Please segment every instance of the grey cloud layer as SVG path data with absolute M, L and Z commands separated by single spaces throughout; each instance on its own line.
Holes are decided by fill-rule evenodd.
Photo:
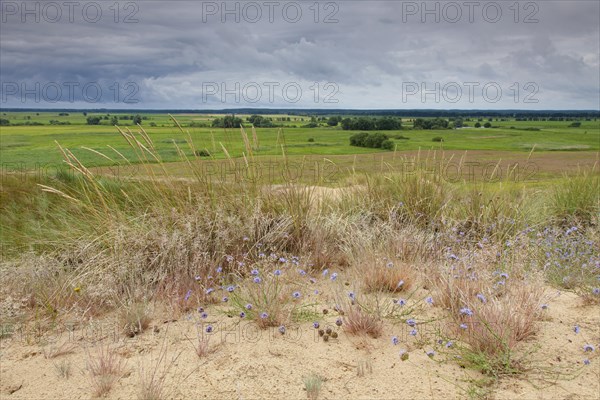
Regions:
M 0 36 L 0 63 L 2 82 L 15 82 L 31 85 L 35 82 L 100 82 L 104 88 L 114 83 L 134 82 L 140 87 L 138 107 L 157 108 L 299 107 L 368 108 L 573 108 L 599 109 L 600 105 L 600 1 L 538 1 L 537 23 L 515 23 L 509 6 L 515 2 L 498 2 L 504 14 L 498 23 L 486 22 L 480 13 L 475 12 L 475 22 L 469 23 L 465 14 L 460 21 L 435 23 L 431 14 L 425 24 L 420 21 L 420 15 L 411 15 L 403 22 L 403 12 L 409 2 L 339 1 L 335 23 L 314 23 L 311 2 L 302 3 L 303 16 L 298 23 L 287 23 L 276 10 L 274 23 L 267 21 L 266 6 L 259 0 L 264 17 L 257 23 L 227 21 L 222 24 L 219 14 L 210 16 L 203 23 L 203 3 L 198 1 L 138 1 L 137 23 L 115 23 L 108 7 L 114 2 L 99 2 L 105 14 L 98 23 L 88 23 L 79 16 L 74 23 L 20 22 L 19 16 L 3 15 Z M 220 93 L 210 96 L 202 95 L 205 82 L 225 83 L 229 89 L 238 81 L 241 87 L 250 82 L 279 82 L 272 103 L 265 90 L 257 103 L 237 102 L 232 94 L 222 102 Z M 408 82 L 423 83 L 429 89 L 455 82 L 462 86 L 463 96 L 458 103 L 448 102 L 443 95 L 437 103 L 433 94 L 424 99 L 418 94 L 402 98 Z M 2 107 L 88 105 L 76 90 L 74 104 L 22 103 L 16 94 L 2 100 Z M 495 81 L 504 92 L 497 104 L 481 98 L 480 86 Z M 280 87 L 294 81 L 304 92 L 296 104 L 283 97 Z M 532 81 L 538 86 L 537 103 L 523 103 L 524 85 Z M 337 84 L 336 103 L 322 103 L 323 97 L 329 93 L 322 86 L 329 81 Z M 475 102 L 469 102 L 464 82 L 479 82 Z M 108 95 L 97 106 L 116 107 Z M 319 83 L 319 102 L 315 102 L 314 81 Z M 447 96 L 455 96 L 455 85 L 448 85 Z M 515 103 L 514 83 L 518 83 L 519 101 Z M 322 1 L 319 18 L 323 19 L 327 12 Z M 527 10 L 522 8 L 519 18 L 523 20 Z M 523 8 L 529 2 L 519 2 Z

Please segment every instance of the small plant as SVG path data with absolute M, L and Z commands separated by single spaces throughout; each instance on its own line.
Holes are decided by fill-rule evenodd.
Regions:
M 369 374 L 373 373 L 372 363 L 371 360 L 367 359 L 363 359 L 358 361 L 357 366 L 357 376 L 362 377 L 369 373 Z
M 147 313 L 146 307 L 142 304 L 134 304 L 125 306 L 124 310 L 122 311 L 120 321 L 124 334 L 129 337 L 133 337 L 141 333 L 149 327 L 151 320 L 150 316 Z
M 324 380 L 321 376 L 314 373 L 304 378 L 304 384 L 308 400 L 317 400 Z
M 379 317 L 372 315 L 361 309 L 360 305 L 350 305 L 344 309 L 343 323 L 342 325 L 344 330 L 349 333 L 355 335 L 362 334 L 366 334 L 374 338 L 377 338 L 381 336 L 383 329 L 383 323 Z
M 443 137 L 438 137 L 440 136 L 432 138 L 432 142 L 442 142 L 444 141 Z
M 44 348 L 43 351 L 44 357 L 47 359 L 52 359 L 64 355 L 73 353 L 76 347 L 75 345 L 67 342 L 65 342 L 60 345 L 50 346 Z
M 203 150 L 197 150 L 195 151 L 195 155 L 201 157 L 209 157 L 211 156 L 210 152 L 206 149 L 201 149 Z
M 158 400 L 169 397 L 166 391 L 165 382 L 169 372 L 176 363 L 181 353 L 177 353 L 171 360 L 167 360 L 167 347 L 164 341 L 158 356 L 158 357 L 153 364 L 151 369 L 145 369 L 144 364 L 140 364 L 139 387 L 138 399 L 143 400 Z
M 122 375 L 125 367 L 125 363 L 116 352 L 108 347 L 100 346 L 96 353 L 92 354 L 88 352 L 87 357 L 88 357 L 87 366 L 89 373 L 94 395 L 98 397 L 102 397 L 109 393 L 112 388 Z
M 414 279 L 414 273 L 411 267 L 405 264 L 393 265 L 391 262 L 386 265 L 377 264 L 364 266 L 360 268 L 360 272 L 364 277 L 364 283 L 366 290 L 373 292 L 388 292 L 395 293 L 407 290 L 411 287 Z
M 59 378 L 68 379 L 71 375 L 72 374 L 71 365 L 70 361 L 66 360 L 63 360 L 57 363 L 54 363 L 54 367 L 57 374 Z
M 307 141 L 311 143 L 315 142 L 315 139 L 311 137 L 310 139 L 309 137 Z

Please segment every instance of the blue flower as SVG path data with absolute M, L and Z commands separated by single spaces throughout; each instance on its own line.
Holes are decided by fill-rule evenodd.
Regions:
M 393 262 L 389 261 L 387 264 L 387 266 L 388 268 L 392 268 L 393 266 Z
M 231 293 L 232 292 L 236 289 L 235 288 L 233 285 L 231 285 L 227 287 L 227 291 Z
M 484 295 L 480 293 L 479 292 L 476 296 L 482 303 L 486 303 L 487 301 Z
M 349 292 L 348 295 L 350 299 L 355 300 L 355 294 L 353 292 Z
M 189 289 L 186 294 L 184 298 L 184 301 L 188 301 L 192 293 L 192 291 L 193 290 Z
M 316 329 L 318 329 L 320 326 L 319 322 L 313 322 L 313 327 Z
M 510 276 L 506 273 L 504 272 L 500 274 L 500 277 L 504 279 L 508 279 L 509 277 Z
M 220 266 L 216 268 L 216 272 L 219 273 L 221 273 L 223 270 L 224 269 Z
M 432 350 L 428 350 L 426 353 L 428 357 L 433 358 L 435 354 L 436 353 Z
M 407 303 L 405 299 L 399 299 L 397 302 L 398 305 L 403 306 L 407 304 L 405 303 Z
M 296 291 L 297 292 L 293 292 L 292 297 L 296 299 L 299 299 L 301 296 L 300 292 Z
M 472 316 L 473 314 L 472 310 L 466 307 L 464 307 L 460 309 L 460 314 L 462 314 L 468 316 Z
M 416 336 L 418 332 L 417 329 L 413 329 L 408 333 L 412 336 Z
M 333 282 L 334 281 L 337 279 L 338 275 L 338 274 L 334 272 L 333 275 L 332 273 L 330 278 Z
M 244 318 L 246 317 L 246 313 L 242 311 L 243 312 L 240 312 L 239 316 L 240 318 Z
M 330 272 L 328 271 L 330 270 L 326 269 L 324 271 L 323 269 L 322 275 L 325 276 Z
M 261 320 L 262 319 L 264 319 L 268 318 L 268 314 L 266 312 L 262 312 L 260 315 Z
M 262 282 L 262 279 L 259 277 L 254 277 L 253 281 L 258 284 Z
M 228 302 L 229 298 L 226 296 L 225 296 L 222 298 L 222 302 Z
M 305 271 L 301 269 L 299 269 L 298 272 L 300 275 L 304 276 L 306 275 L 306 271 Z
M 600 295 L 600 288 L 593 288 L 592 291 L 593 294 L 596 295 Z
M 259 272 L 258 269 L 254 269 L 251 271 L 251 275 L 256 276 L 258 276 Z
M 205 312 L 204 312 L 199 316 L 203 319 L 206 319 L 208 316 L 209 315 Z
M 432 305 L 433 303 L 434 302 L 432 297 L 428 297 L 424 300 L 429 304 Z
M 264 258 L 266 257 L 265 253 L 261 252 L 258 254 L 259 258 Z
M 548 305 L 546 304 L 542 304 L 540 307 L 544 310 L 546 310 L 548 307 Z
M 464 323 L 461 323 L 459 327 L 464 330 L 466 330 L 468 327 L 468 325 Z
M 587 344 L 583 346 L 584 353 L 585 352 L 593 352 L 595 351 L 595 347 L 594 346 L 590 344 Z
M 247 303 L 245 307 L 247 310 L 251 310 L 253 306 L 251 306 L 253 305 L 249 303 L 248 304 Z
M 392 344 L 394 345 L 398 345 L 399 341 L 398 337 L 397 336 L 393 336 L 391 340 L 392 340 Z
M 211 333 L 213 331 L 213 327 L 210 325 L 209 324 L 206 328 L 206 332 L 209 333 Z
M 411 318 L 406 321 L 407 324 L 412 327 L 416 326 L 416 322 L 415 320 Z
M 590 365 L 590 360 L 588 359 L 584 359 L 583 361 L 584 365 Z
M 405 282 L 402 280 L 400 280 L 397 285 L 396 288 L 401 288 L 404 284 Z
M 287 261 L 287 259 L 283 257 L 280 257 L 279 260 L 280 263 L 286 263 Z
M 281 334 L 285 334 L 286 330 L 285 325 L 284 327 L 283 325 L 279 327 L 278 330 Z
M 446 348 L 451 348 L 453 346 L 453 342 L 452 341 L 448 341 L 445 345 Z
M 208 288 L 207 290 L 206 288 L 205 294 L 207 294 L 207 295 L 212 293 L 214 290 L 213 288 Z
M 204 311 L 205 310 L 201 307 L 200 307 L 197 309 L 198 313 L 203 313 Z
M 579 334 L 580 331 L 580 327 L 577 325 L 575 325 L 573 329 L 573 331 L 577 334 Z
M 274 271 L 274 275 L 279 276 L 281 275 L 282 271 L 278 269 Z

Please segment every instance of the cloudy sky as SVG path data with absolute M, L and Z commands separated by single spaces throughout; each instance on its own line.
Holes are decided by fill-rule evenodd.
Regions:
M 130 1 L 98 0 L 93 2 L 1 1 L 0 41 L 1 107 L 213 109 L 249 107 L 263 108 L 492 109 L 600 109 L 600 1 L 417 1 L 255 1 Z

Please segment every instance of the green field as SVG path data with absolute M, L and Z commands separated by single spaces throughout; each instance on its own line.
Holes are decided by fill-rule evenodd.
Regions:
M 59 164 L 62 160 L 57 144 L 69 149 L 86 165 L 102 166 L 114 163 L 82 147 L 100 151 L 116 163 L 121 157 L 109 145 L 130 160 L 136 160 L 133 152 L 116 128 L 109 125 L 109 120 L 103 120 L 101 125 L 86 125 L 86 117 L 81 113 L 70 113 L 66 116 L 45 112 L 11 112 L 2 114 L 12 125 L 0 127 L 0 156 L 5 170 L 37 168 L 41 165 Z M 412 119 L 404 118 L 402 131 L 384 131 L 393 141 L 398 151 L 423 149 L 512 151 L 528 153 L 535 146 L 535 152 L 556 151 L 600 151 L 600 120 L 581 121 L 581 127 L 570 127 L 572 121 L 536 121 L 492 120 L 492 128 L 472 128 L 477 120 L 464 121 L 472 127 L 443 130 L 412 130 Z M 355 147 L 349 145 L 349 137 L 357 131 L 343 131 L 340 126 L 330 127 L 323 121 L 315 128 L 305 128 L 311 117 L 301 116 L 289 116 L 291 121 L 277 121 L 282 115 L 273 115 L 274 123 L 283 126 L 276 128 L 256 128 L 260 146 L 254 155 L 261 156 L 282 155 L 282 145 L 287 155 L 338 155 L 383 153 L 382 150 Z M 232 157 L 242 157 L 244 150 L 243 140 L 239 129 L 210 128 L 210 122 L 216 117 L 203 114 L 178 114 L 176 119 L 190 135 L 196 149 L 205 149 L 216 159 L 224 158 L 223 145 Z M 144 114 L 142 126 L 147 131 L 163 161 L 167 162 L 180 160 L 175 143 L 189 156 L 193 154 L 186 141 L 186 137 L 166 114 Z M 137 131 L 131 120 L 118 120 L 122 128 Z M 68 123 L 70 125 L 49 125 L 50 120 Z M 45 125 L 32 125 L 12 126 L 26 123 L 41 123 Z M 436 137 L 443 137 L 443 143 L 431 141 Z M 103 115 L 91 113 L 87 116 Z M 483 118 L 481 125 L 488 120 Z

